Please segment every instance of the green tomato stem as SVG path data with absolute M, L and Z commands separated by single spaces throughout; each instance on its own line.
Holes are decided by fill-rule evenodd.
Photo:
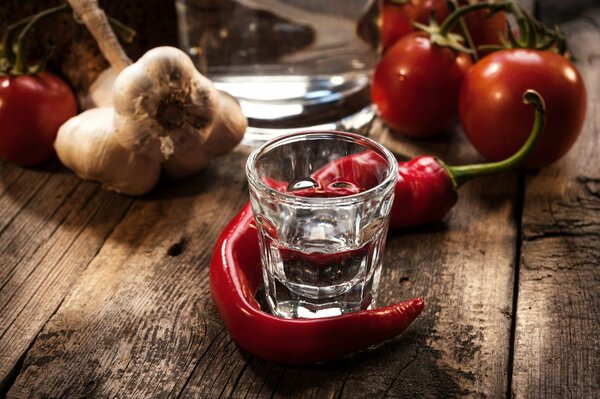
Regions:
M 464 37 L 468 48 L 472 49 L 474 51 L 470 55 L 472 59 L 473 63 L 477 63 L 479 60 L 479 56 L 475 45 L 469 30 L 467 24 L 462 16 L 459 20 L 459 28 L 463 37 Z M 456 0 L 453 0 L 453 3 L 458 7 Z
M 18 32 L 15 52 L 14 63 L 11 73 L 18 75 L 30 73 L 27 65 L 26 42 L 27 36 L 31 31 L 36 23 L 45 18 L 54 15 L 70 10 L 68 3 L 42 11 L 36 14 L 22 19 L 10 25 L 4 34 L 0 51 L 0 60 L 3 60 L 9 67 L 12 62 L 13 56 L 11 52 L 13 45 L 14 35 Z M 125 42 L 130 43 L 136 34 L 136 31 L 113 17 L 108 17 L 109 22 L 115 31 Z
M 526 47 L 527 38 L 530 36 L 530 31 L 532 28 L 528 22 L 528 20 L 523 9 L 516 0 L 509 0 L 510 4 L 510 11 L 514 16 L 518 26 L 520 34 L 520 38 L 518 39 L 519 47 Z
M 467 14 L 478 10 L 485 9 L 496 11 L 507 9 L 512 6 L 510 2 L 501 2 L 496 4 L 492 4 L 485 2 L 480 3 L 476 3 L 457 8 L 455 11 L 454 11 L 445 19 L 440 28 L 440 33 L 442 36 L 446 36 L 454 26 L 454 25 L 460 21 L 463 16 Z
M 32 19 L 31 15 L 30 17 L 24 18 L 10 25 L 4 33 L 2 41 L 2 48 L 0 52 L 0 58 L 7 59 L 11 56 L 10 50 L 12 42 L 12 37 L 15 31 L 23 26 Z
M 109 23 L 117 35 L 121 37 L 126 43 L 131 43 L 137 32 L 133 29 L 120 21 L 110 16 L 107 16 Z
M 546 120 L 546 109 L 544 100 L 539 93 L 533 90 L 527 90 L 522 97 L 525 104 L 532 104 L 535 108 L 535 120 L 529 138 L 520 150 L 510 157 L 502 161 L 483 164 L 468 165 L 462 166 L 448 166 L 442 163 L 453 182 L 454 187 L 457 188 L 469 181 L 478 177 L 500 173 L 516 167 L 526 159 L 532 152 L 538 143 L 544 129 Z
M 25 40 L 28 34 L 37 22 L 47 17 L 64 11 L 69 9 L 69 5 L 65 4 L 42 11 L 32 16 L 22 29 L 17 37 L 15 66 L 12 71 L 13 73 L 18 75 L 27 74 L 27 70 Z M 4 46 L 10 46 L 10 43 L 5 43 Z
M 386 2 L 397 5 L 401 6 L 404 5 L 408 4 L 411 1 L 409 0 L 385 0 Z

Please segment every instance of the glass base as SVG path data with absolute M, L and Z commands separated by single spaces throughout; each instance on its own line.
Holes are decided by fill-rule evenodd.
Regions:
M 247 129 L 242 142 L 243 145 L 252 146 L 256 146 L 274 138 L 282 135 L 300 132 L 330 130 L 351 132 L 361 134 L 367 133 L 367 129 L 372 122 L 375 116 L 375 106 L 369 105 L 353 114 L 349 115 L 340 120 L 317 125 L 300 126 L 292 128 L 280 128 L 282 129 L 257 127 L 249 126 Z
M 315 130 L 339 130 L 360 133 L 360 129 L 371 122 L 374 116 L 374 108 L 371 104 L 370 93 L 370 73 L 364 71 L 335 75 L 320 75 L 270 76 L 266 75 L 246 76 L 211 76 L 216 88 L 227 92 L 238 99 L 243 113 L 248 120 L 249 125 L 243 143 L 247 145 L 256 145 L 282 135 L 291 133 Z
M 365 310 L 369 310 L 375 308 L 375 304 L 372 303 L 366 307 L 362 307 L 360 303 L 354 305 L 346 302 L 343 303 L 335 302 L 326 303 L 318 306 L 313 303 L 310 303 L 302 301 L 291 301 L 278 303 L 276 307 L 272 304 L 269 305 L 274 315 L 285 318 L 302 318 L 307 319 L 339 316 L 343 314 Z

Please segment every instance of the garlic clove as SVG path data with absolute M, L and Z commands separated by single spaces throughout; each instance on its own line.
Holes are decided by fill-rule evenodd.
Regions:
M 159 180 L 160 174 L 160 163 L 144 155 L 132 153 L 121 146 L 116 139 L 113 126 L 114 112 L 113 107 L 105 107 L 88 110 L 70 119 L 60 127 L 54 144 L 57 155 L 63 164 L 74 171 L 82 179 L 97 181 L 101 183 L 103 188 L 124 194 L 133 195 L 141 195 L 151 190 Z
M 219 108 L 215 122 L 207 141 L 204 143 L 205 153 L 211 159 L 225 154 L 230 151 L 240 143 L 243 138 L 248 125 L 248 121 L 243 114 L 239 102 L 232 96 L 229 93 L 219 90 Z
M 147 52 L 135 63 L 124 69 L 116 79 L 114 87 L 115 125 L 118 141 L 127 149 L 161 161 L 179 153 L 188 152 L 206 140 L 214 122 L 217 109 L 218 94 L 211 81 L 198 72 L 187 54 L 177 48 L 169 47 L 157 47 Z
M 204 149 L 200 147 L 183 153 L 179 153 L 176 155 L 163 162 L 162 167 L 165 173 L 170 177 L 176 179 L 182 179 L 193 175 L 208 165 L 210 158 L 204 153 Z
M 82 106 L 84 110 L 99 107 L 109 107 L 113 105 L 113 86 L 118 74 L 117 70 L 111 67 L 109 67 L 100 73 L 89 88 L 87 93 L 82 102 Z
M 217 116 L 209 136 L 206 140 L 202 142 L 198 141 L 195 147 L 188 151 L 182 153 L 178 153 L 171 157 L 163 163 L 163 169 L 167 175 L 173 178 L 184 178 L 192 175 L 206 166 L 210 160 L 222 155 L 232 150 L 243 138 L 247 125 L 247 120 L 243 115 L 239 104 L 236 99 L 226 92 L 219 91 Z

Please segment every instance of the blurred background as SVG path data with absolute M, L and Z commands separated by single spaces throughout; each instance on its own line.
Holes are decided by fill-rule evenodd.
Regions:
M 31 45 L 33 51 L 40 48 L 52 49 L 52 55 L 48 61 L 48 68 L 64 77 L 78 93 L 84 92 L 102 70 L 109 66 L 98 50 L 93 39 L 84 26 L 76 23 L 70 15 L 62 15 L 46 22 L 42 22 L 35 33 L 36 38 Z M 175 0 L 100 0 L 99 4 L 108 14 L 136 30 L 137 34 L 132 43 L 123 45 L 129 55 L 134 61 L 147 50 L 158 45 L 178 45 Z M 543 3 L 544 14 L 537 16 L 548 23 L 567 20 L 569 16 L 578 14 L 587 7 L 593 5 L 600 5 L 600 0 L 522 0 L 537 10 L 536 3 Z M 60 0 L 3 0 L 0 4 L 0 31 L 4 31 L 9 24 L 44 9 L 64 3 Z

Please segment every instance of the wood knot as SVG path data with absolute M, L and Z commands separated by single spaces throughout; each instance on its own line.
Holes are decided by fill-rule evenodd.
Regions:
M 188 240 L 188 238 L 184 236 L 185 237 L 181 237 L 179 241 L 173 244 L 169 247 L 167 251 L 167 255 L 172 257 L 176 257 L 182 254 L 185 250 L 187 246 Z
M 584 176 L 577 176 L 576 181 L 584 186 L 589 195 L 594 196 L 600 198 L 600 178 L 595 178 Z

